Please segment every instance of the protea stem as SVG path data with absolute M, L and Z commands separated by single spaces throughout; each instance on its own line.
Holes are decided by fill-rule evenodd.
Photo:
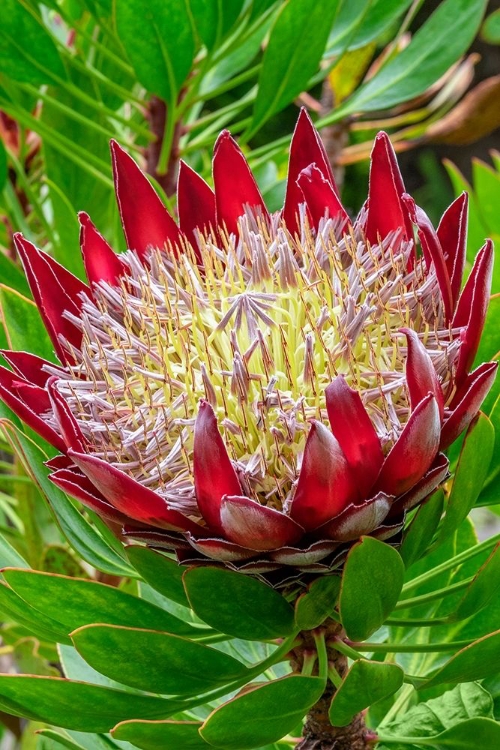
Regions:
M 329 718 L 329 707 L 337 688 L 329 678 L 324 693 L 318 701 L 309 711 L 303 730 L 303 738 L 296 747 L 296 750 L 366 750 L 371 747 L 376 739 L 372 732 L 367 728 L 362 713 L 357 714 L 348 726 L 340 727 L 335 727 L 331 725 Z M 347 658 L 329 645 L 335 639 L 342 638 L 346 635 L 340 624 L 329 618 L 322 626 L 323 635 L 327 646 L 327 653 L 329 665 L 329 672 L 343 678 L 348 669 Z M 290 662 L 293 670 L 299 673 L 303 671 L 304 657 L 316 648 L 317 632 L 311 631 L 305 631 L 301 633 L 302 642 L 291 654 Z M 313 672 L 318 673 L 317 664 Z

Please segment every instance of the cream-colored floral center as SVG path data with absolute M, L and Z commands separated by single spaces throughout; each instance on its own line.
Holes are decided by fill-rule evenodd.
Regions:
M 262 227 L 258 218 L 242 216 L 240 239 L 202 238 L 203 271 L 196 263 L 191 247 L 178 260 L 168 251 L 152 250 L 148 269 L 131 252 L 122 256 L 130 275 L 117 287 L 102 282 L 95 288 L 95 301 L 85 300 L 82 317 L 73 321 L 83 330 L 83 346 L 76 365 L 58 383 L 94 453 L 118 466 L 186 512 L 195 512 L 192 471 L 194 425 L 200 398 L 207 399 L 214 408 L 226 444 L 246 494 L 274 507 L 286 507 L 292 497 L 311 417 L 328 424 L 324 389 L 341 372 L 352 387 L 359 390 L 386 451 L 400 432 L 410 413 L 404 377 L 407 341 L 398 329 L 409 326 L 419 333 L 443 382 L 447 381 L 459 346 L 455 333 L 443 326 L 441 298 L 433 269 L 426 269 L 422 258 L 407 272 L 411 244 L 402 242 L 397 233 L 371 248 L 357 228 L 344 235 L 341 227 L 326 219 L 314 235 L 304 221 L 301 241 L 297 244 L 275 216 L 272 227 Z

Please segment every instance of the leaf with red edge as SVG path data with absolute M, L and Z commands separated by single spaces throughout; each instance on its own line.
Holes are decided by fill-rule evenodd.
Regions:
M 177 208 L 179 216 L 179 223 L 181 231 L 185 233 L 187 237 L 192 244 L 199 260 L 201 260 L 201 255 L 199 249 L 195 230 L 197 229 L 201 232 L 208 233 L 211 229 L 215 231 L 216 227 L 216 215 L 215 194 L 203 178 L 199 175 L 187 164 L 181 159 L 177 187 Z
M 301 171 L 297 180 L 300 189 L 307 206 L 313 227 L 317 228 L 321 219 L 328 215 L 329 218 L 338 219 L 342 219 L 347 222 L 349 218 L 338 196 L 334 190 L 331 183 L 325 178 L 322 172 L 315 164 L 312 164 Z
M 138 721 L 130 720 L 118 724 L 112 731 L 112 736 L 118 740 L 131 743 L 134 747 L 138 747 L 144 750 L 157 750 L 161 748 L 165 750 L 209 750 L 214 747 L 210 745 L 199 735 L 198 730 L 202 722 L 188 721 Z
M 424 346 L 421 342 L 416 332 L 407 328 L 403 328 L 399 330 L 406 336 L 407 344 L 406 377 L 410 399 L 411 409 L 414 410 L 423 399 L 430 393 L 434 395 L 439 408 L 440 416 L 442 419 L 444 410 L 444 403 L 443 392 L 435 369 L 431 359 Z
M 304 529 L 287 515 L 271 507 L 264 506 L 248 497 L 236 496 L 223 496 L 221 510 L 221 523 L 224 534 L 229 540 L 244 547 L 264 551 L 272 550 L 298 542 L 303 535 Z
M 368 206 L 368 212 L 365 231 L 368 241 L 374 244 L 399 228 L 403 230 L 403 236 L 405 240 L 413 239 L 413 232 L 407 211 L 401 199 L 405 189 L 393 147 L 388 135 L 384 132 L 380 132 L 376 136 L 370 160 L 370 168 Z
M 215 189 L 217 221 L 218 226 L 225 227 L 228 233 L 236 233 L 238 229 L 238 218 L 244 214 L 246 208 L 249 207 L 262 215 L 265 220 L 269 220 L 269 215 L 256 181 L 241 150 L 228 131 L 224 129 L 219 136 L 214 147 L 213 166 L 213 177 Z
M 435 397 L 431 393 L 420 402 L 413 412 L 400 435 L 387 456 L 385 460 L 374 489 L 396 496 L 402 494 L 407 491 L 421 479 L 429 468 L 438 451 L 441 433 L 439 410 Z
M 112 285 L 117 284 L 126 271 L 125 265 L 97 229 L 86 212 L 80 212 L 78 216 L 80 223 L 80 244 L 85 270 L 89 282 L 96 283 L 104 281 Z
M 221 503 L 223 495 L 241 495 L 241 487 L 235 471 L 232 465 L 218 427 L 216 415 L 207 401 L 201 399 L 196 420 L 194 434 L 193 468 L 196 499 L 199 510 L 210 528 L 216 531 L 221 531 L 221 522 L 220 517 Z
M 172 530 L 179 531 L 190 531 L 203 535 L 204 529 L 177 511 L 169 508 L 167 502 L 157 494 L 110 464 L 94 456 L 84 454 L 69 450 L 68 454 L 104 497 L 110 503 L 122 513 L 134 520 Z
M 111 151 L 116 197 L 128 248 L 135 250 L 140 258 L 144 259 L 149 248 L 163 248 L 171 243 L 172 251 L 178 255 L 181 234 L 174 220 L 149 181 L 133 159 L 116 141 L 111 140 Z
M 455 307 L 459 297 L 466 256 L 467 225 L 468 207 L 468 194 L 464 191 L 448 208 L 443 214 L 437 230 L 437 235 L 443 251 L 447 269 L 450 278 L 453 306 Z
M 379 438 L 362 402 L 359 393 L 348 386 L 344 376 L 340 375 L 325 389 L 327 411 L 332 432 L 337 440 L 350 467 L 356 474 L 356 481 L 361 497 L 365 497 L 374 483 L 375 479 L 378 475 L 384 458 Z
M 300 474 L 290 510 L 290 516 L 308 531 L 313 530 L 340 513 L 356 495 L 355 481 L 351 475 L 348 464 L 338 442 L 330 431 L 321 423 L 315 420 L 312 423 L 305 447 Z

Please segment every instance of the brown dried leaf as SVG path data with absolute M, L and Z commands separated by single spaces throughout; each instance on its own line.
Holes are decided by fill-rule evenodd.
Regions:
M 500 75 L 496 75 L 481 82 L 468 93 L 459 104 L 458 104 L 440 120 L 432 124 L 427 130 L 424 137 L 427 142 L 455 145 L 468 145 L 491 133 L 500 126 Z

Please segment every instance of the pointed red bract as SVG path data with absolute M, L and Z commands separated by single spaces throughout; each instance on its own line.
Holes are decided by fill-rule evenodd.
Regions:
M 110 464 L 94 456 L 78 453 L 69 449 L 68 454 L 106 500 L 114 507 L 128 517 L 137 521 L 176 531 L 190 531 L 195 534 L 204 535 L 204 529 L 177 511 L 169 508 L 167 502 L 157 494 Z
M 384 459 L 380 441 L 363 404 L 359 393 L 348 386 L 344 376 L 340 375 L 325 389 L 327 411 L 332 432 L 337 440 L 355 478 L 360 497 L 365 497 L 374 483 L 378 475 Z
M 322 172 L 315 164 L 311 164 L 300 173 L 297 181 L 308 209 L 312 227 L 317 228 L 321 219 L 325 217 L 327 213 L 330 218 L 343 220 L 347 222 L 349 218 L 330 182 L 324 177 Z
M 257 554 L 255 549 L 248 549 L 227 540 L 215 538 L 196 539 L 188 533 L 187 537 L 191 546 L 197 551 L 206 556 L 212 559 L 224 562 L 236 562 L 249 559 Z
M 201 400 L 194 431 L 193 468 L 196 500 L 200 513 L 210 528 L 220 533 L 221 529 L 220 512 L 222 497 L 226 495 L 241 495 L 241 487 L 235 471 L 232 465 L 218 428 L 217 419 L 211 406 L 207 401 Z
M 439 409 L 434 395 L 429 394 L 420 403 L 413 412 L 400 435 L 385 460 L 374 490 L 384 492 L 389 495 L 399 496 L 408 490 L 422 478 L 429 468 L 438 451 L 441 431 Z
M 403 202 L 407 207 L 411 218 L 417 227 L 418 236 L 421 244 L 425 260 L 428 268 L 433 264 L 435 269 L 436 275 L 443 301 L 445 316 L 445 322 L 449 322 L 452 318 L 454 306 L 452 295 L 450 278 L 445 260 L 444 253 L 435 230 L 425 212 L 421 209 L 409 195 L 405 194 L 403 197 Z
M 443 424 L 440 448 L 444 450 L 466 429 L 476 414 L 494 382 L 498 365 L 499 364 L 495 362 L 481 364 L 478 368 L 468 375 L 452 402 L 452 412 Z
M 180 229 L 184 232 L 191 243 L 199 260 L 201 260 L 196 229 L 205 234 L 216 230 L 216 211 L 215 194 L 203 178 L 181 159 L 177 188 L 177 206 Z
M 247 207 L 256 210 L 265 221 L 269 221 L 269 215 L 256 181 L 240 148 L 226 129 L 219 136 L 215 145 L 213 161 L 213 176 L 216 200 L 217 224 L 221 227 L 225 227 L 228 233 L 238 233 L 238 219 L 244 214 Z
M 466 256 L 467 223 L 468 207 L 468 195 L 464 191 L 448 208 L 443 215 L 437 230 L 437 235 L 442 248 L 450 280 L 453 305 L 454 309 L 459 297 Z
M 299 205 L 304 202 L 302 190 L 297 183 L 300 173 L 310 165 L 315 164 L 331 187 L 334 193 L 338 196 L 338 191 L 327 154 L 319 135 L 306 110 L 302 108 L 291 140 L 287 185 L 282 217 L 288 229 L 292 235 L 301 231 L 297 220 L 299 212 Z
M 290 516 L 309 532 L 339 514 L 357 495 L 354 479 L 350 473 L 349 466 L 337 440 L 329 430 L 320 422 L 313 420 L 305 446 L 301 469 L 297 486 L 290 510 Z
M 104 281 L 112 285 L 117 284 L 126 271 L 126 267 L 104 238 L 98 231 L 86 212 L 80 212 L 78 216 L 80 223 L 80 245 L 85 269 L 87 277 L 92 284 Z
M 446 456 L 442 453 L 438 453 L 437 457 L 429 469 L 424 475 L 421 480 L 414 485 L 410 490 L 401 496 L 393 503 L 388 518 L 395 518 L 404 512 L 410 510 L 421 502 L 439 486 L 446 478 L 448 474 L 449 462 Z
M 368 241 L 373 244 L 378 243 L 380 239 L 384 239 L 389 233 L 401 228 L 404 240 L 409 240 L 413 238 L 413 232 L 407 211 L 401 201 L 401 197 L 405 191 L 404 185 L 391 141 L 385 132 L 379 132 L 376 137 L 371 155 L 368 202 L 368 212 L 365 231 Z
M 127 516 L 121 513 L 104 499 L 98 492 L 94 486 L 86 476 L 78 472 L 67 469 L 60 469 L 49 475 L 50 481 L 62 490 L 79 501 L 84 505 L 105 518 L 118 523 L 123 523 L 127 520 Z
M 180 248 L 181 234 L 174 220 L 145 175 L 136 163 L 116 141 L 111 140 L 111 149 L 115 190 L 123 228 L 128 248 L 134 250 L 141 259 L 145 259 L 148 249 L 152 247 L 162 249 L 171 243 L 172 251 L 178 255 Z
M 411 410 L 414 410 L 423 399 L 427 396 L 429 392 L 435 396 L 439 409 L 440 417 L 443 418 L 444 406 L 443 392 L 434 366 L 430 357 L 415 331 L 405 328 L 400 331 L 404 333 L 407 339 L 407 345 L 406 378 L 410 399 Z
M 79 348 L 81 344 L 82 334 L 63 314 L 69 312 L 79 317 L 82 304 L 79 294 L 84 293 L 90 296 L 90 289 L 65 269 L 39 250 L 18 232 L 14 237 L 14 241 L 22 261 L 30 288 L 46 328 L 59 358 L 63 362 L 72 361 L 72 357 L 61 344 L 59 337 L 63 336 L 73 347 Z
M 63 396 L 58 391 L 56 385 L 58 378 L 54 376 L 47 382 L 47 387 L 54 415 L 57 421 L 61 433 L 68 449 L 83 453 L 87 451 L 87 442 L 84 437 L 76 420 Z
M 0 397 L 14 413 L 43 438 L 61 452 L 65 452 L 66 448 L 64 440 L 47 422 L 42 415 L 50 409 L 50 402 L 47 392 L 41 388 L 25 381 L 18 375 L 4 367 L 0 367 Z
M 479 345 L 486 317 L 492 278 L 493 264 L 493 243 L 488 239 L 477 255 L 472 270 L 460 296 L 456 312 L 453 318 L 453 327 L 462 327 L 466 328 L 461 344 L 456 376 L 457 382 L 461 383 L 473 364 Z
M 273 508 L 262 505 L 248 497 L 240 496 L 225 496 L 222 501 L 221 510 L 221 523 L 225 537 L 237 544 L 254 550 L 267 551 L 298 542 L 303 535 L 304 529 L 287 515 Z
M 47 381 L 52 375 L 42 369 L 45 366 L 49 366 L 53 369 L 63 371 L 58 367 L 49 361 L 28 352 L 16 351 L 0 350 L 0 353 L 13 368 L 22 378 L 35 385 L 44 388 Z
M 380 492 L 374 497 L 358 505 L 351 504 L 343 510 L 341 514 L 316 530 L 314 534 L 321 538 L 325 538 L 342 543 L 352 541 L 375 530 L 384 520 L 390 511 L 392 497 Z

